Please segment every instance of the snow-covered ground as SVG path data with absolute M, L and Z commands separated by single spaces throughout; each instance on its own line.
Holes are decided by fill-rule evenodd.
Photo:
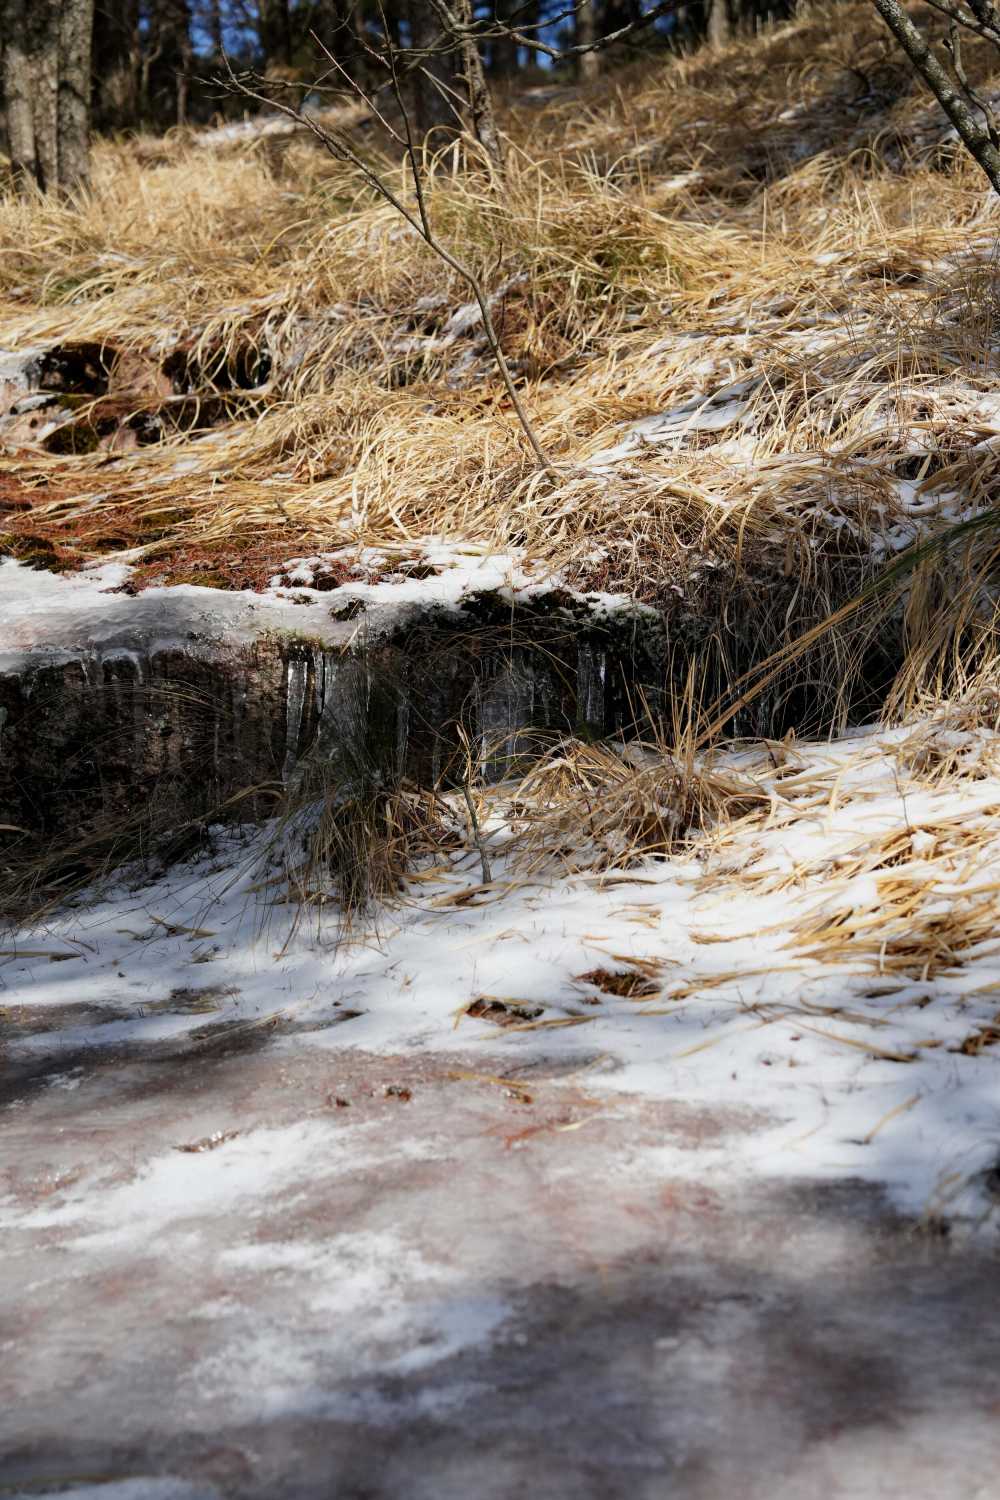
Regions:
M 327 1495 L 502 1500 L 525 1489 L 546 1497 L 796 1500 L 964 1500 L 993 1494 L 1000 1373 L 993 1318 L 998 1169 L 1000 738 L 951 721 L 854 734 L 833 744 L 772 743 L 729 752 L 714 767 L 746 801 L 688 851 L 617 870 L 582 845 L 531 869 L 505 846 L 513 803 L 500 787 L 480 807 L 494 869 L 484 883 L 476 849 L 426 856 L 396 905 L 339 932 L 336 913 L 291 907 L 265 865 L 266 829 L 218 832 L 211 852 L 156 879 L 124 878 L 0 943 L 2 1222 L 6 1249 L 0 1446 L 13 1495 L 68 1494 L 79 1500 L 311 1500 Z
M 316 1049 L 444 1053 L 481 1047 L 496 1066 L 515 1069 L 542 1053 L 571 1061 L 602 1055 L 587 1084 L 612 1114 L 625 1094 L 760 1111 L 772 1125 L 720 1153 L 684 1158 L 701 1181 L 745 1171 L 762 1177 L 847 1176 L 883 1183 L 905 1214 L 963 1216 L 992 1228 L 1000 1151 L 997 1067 L 1000 1062 L 1000 942 L 995 935 L 1000 847 L 1000 760 L 991 735 L 924 728 L 860 733 L 833 744 L 789 744 L 730 754 L 721 764 L 770 797 L 770 809 L 708 840 L 705 850 L 618 870 L 526 873 L 501 853 L 484 887 L 475 850 L 417 872 L 399 905 L 341 935 L 334 914 L 318 919 L 285 904 L 281 884 L 262 884 L 260 850 L 268 832 L 218 833 L 210 858 L 72 907 L 8 941 L 0 961 L 1 1003 L 31 1016 L 14 1053 L 153 1046 L 199 1036 L 221 1026 L 303 1034 Z M 610 994 L 587 976 L 599 970 L 645 982 L 635 997 Z M 46 1209 L 53 1224 L 87 1218 L 85 1189 Z M 491 1013 L 508 1024 L 464 1014 L 482 998 L 509 1007 Z M 923 768 L 951 757 L 948 773 L 936 786 Z M 87 1021 L 67 1025 L 65 1006 L 84 1008 Z M 497 813 L 492 840 L 502 850 L 504 823 Z

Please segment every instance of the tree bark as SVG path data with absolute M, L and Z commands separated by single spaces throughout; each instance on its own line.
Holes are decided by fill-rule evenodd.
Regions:
M 486 77 L 482 59 L 477 42 L 467 36 L 462 45 L 463 68 L 473 132 L 483 148 L 495 173 L 502 179 L 505 168 L 503 145 L 496 123 L 491 91 Z M 457 9 L 459 21 L 464 26 L 471 26 L 473 18 L 472 0 L 458 0 Z
M 179 63 L 176 79 L 176 120 L 179 127 L 187 123 L 190 78 L 193 70 L 194 56 L 191 35 L 191 18 L 188 0 L 175 0 L 175 13 L 176 43 Z
M 417 53 L 427 51 L 413 71 L 413 97 L 414 121 L 418 135 L 424 138 L 432 130 L 443 130 L 455 136 L 458 124 L 454 104 L 447 90 L 456 86 L 454 54 L 445 50 L 448 44 L 430 0 L 410 0 L 409 14 L 412 47 Z
M 91 49 L 95 0 L 63 0 L 60 9 L 57 125 L 58 129 L 58 182 L 61 192 L 72 193 L 89 182 L 89 149 L 91 92 Z
M 123 128 L 137 125 L 139 120 L 142 43 L 139 0 L 101 0 L 95 7 L 92 60 L 94 118 L 99 128 Z
M 208 27 L 214 56 L 218 58 L 222 56 L 224 48 L 224 43 L 221 0 L 210 0 Z
M 43 190 L 55 188 L 59 181 L 58 101 L 60 65 L 59 51 L 60 7 L 56 0 L 29 0 L 29 49 L 31 59 L 35 149 L 35 171 L 38 184 Z
M 579 7 L 576 13 L 575 34 L 575 43 L 579 46 L 592 46 L 597 39 L 595 0 L 580 0 Z M 593 81 L 598 76 L 600 69 L 600 60 L 598 52 L 585 52 L 579 56 L 579 75 L 582 81 L 587 82 Z
M 88 173 L 93 0 L 0 0 L 0 21 L 4 43 L 2 81 L 10 155 L 15 178 L 22 186 L 32 182 L 43 190 L 72 191 L 86 182 Z
M 513 78 L 518 70 L 518 45 L 516 39 L 508 32 L 493 39 L 490 45 L 490 71 L 493 76 L 508 79 Z M 497 20 L 502 24 L 510 25 L 515 0 L 498 0 L 496 7 Z
M 3 84 L 9 153 L 15 180 L 19 185 L 31 181 L 37 181 L 34 118 L 32 103 L 32 73 L 28 42 L 27 0 L 0 0 L 0 19 L 3 31 Z
M 258 37 L 261 50 L 264 56 L 265 66 L 289 66 L 292 61 L 292 36 L 289 0 L 260 0 Z

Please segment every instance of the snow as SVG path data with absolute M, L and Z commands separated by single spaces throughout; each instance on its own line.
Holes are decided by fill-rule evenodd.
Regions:
M 17 447 L 27 443 L 34 446 L 42 443 L 72 417 L 72 413 L 62 405 L 57 394 L 37 390 L 43 371 L 43 360 L 47 350 L 43 347 L 34 346 L 20 351 L 0 350 L 0 450 L 9 445 Z
M 209 147 L 230 145 L 243 142 L 251 143 L 263 137 L 288 136 L 306 128 L 296 120 L 282 113 L 260 113 L 253 116 L 247 115 L 243 120 L 219 123 L 194 133 L 195 144 Z M 319 124 L 331 129 L 350 127 L 364 117 L 364 108 L 356 105 L 331 109 L 320 104 L 315 95 L 309 95 L 303 102 L 303 112 Z
M 403 554 L 355 548 L 289 561 L 265 591 L 230 591 L 187 585 L 148 588 L 134 597 L 120 591 L 133 572 L 130 562 L 113 561 L 62 575 L 37 570 L 9 558 L 0 559 L 0 618 L 4 620 L 0 673 L 83 658 L 102 660 L 128 655 L 136 661 L 157 651 L 179 647 L 192 654 L 206 656 L 272 635 L 304 637 L 321 646 L 347 646 L 359 632 L 359 621 L 339 619 L 337 611 L 352 600 L 364 605 L 363 629 L 369 640 L 428 610 L 459 612 L 468 596 L 488 591 L 511 603 L 538 599 L 558 588 L 595 616 L 622 611 L 652 615 L 652 611 L 623 595 L 573 592 L 556 571 L 529 562 L 518 553 L 492 553 L 487 548 L 446 546 L 431 540 L 413 543 Z M 352 581 L 332 591 L 311 587 L 327 564 L 349 561 L 362 575 L 398 566 L 403 556 L 435 570 L 430 576 L 410 577 L 403 570 L 372 584 Z
M 328 1343 L 328 1327 L 337 1320 L 357 1320 L 365 1325 L 369 1358 L 359 1349 L 355 1370 L 360 1377 L 407 1375 L 488 1340 L 503 1324 L 510 1310 L 501 1298 L 454 1295 L 460 1279 L 402 1242 L 397 1234 L 365 1231 L 337 1235 L 321 1242 L 284 1242 L 242 1246 L 223 1252 L 221 1262 L 238 1292 L 243 1273 L 277 1273 L 288 1295 L 307 1291 L 316 1329 L 311 1339 L 285 1340 L 281 1329 L 270 1329 L 226 1346 L 195 1367 L 192 1382 L 225 1401 L 235 1420 L 251 1420 L 314 1408 L 317 1400 L 315 1369 Z M 262 1367 L 271 1371 L 263 1405 L 258 1390 L 246 1383 L 245 1370 Z M 419 1287 L 425 1295 L 413 1305 L 403 1306 L 398 1290 L 403 1285 Z M 403 1334 L 404 1351 L 387 1360 L 379 1354 L 380 1347 Z M 447 1304 L 437 1308 L 434 1297 L 448 1295 Z M 329 1409 L 330 1396 L 320 1395 L 323 1407 Z
M 63 1228 L 80 1224 L 88 1227 L 72 1244 L 99 1252 L 106 1245 L 145 1247 L 150 1254 L 168 1256 L 176 1253 L 176 1238 L 187 1239 L 185 1222 L 207 1212 L 214 1216 L 235 1213 L 252 1216 L 254 1200 L 281 1193 L 291 1202 L 323 1177 L 369 1165 L 381 1165 L 379 1152 L 365 1151 L 354 1137 L 339 1156 L 330 1156 L 327 1131 L 317 1121 L 304 1121 L 285 1128 L 255 1131 L 253 1137 L 224 1141 L 213 1150 L 202 1153 L 173 1153 L 155 1160 L 145 1178 L 104 1191 L 95 1212 L 88 1199 L 71 1199 L 22 1217 L 21 1228 Z
M 27 393 L 35 388 L 41 360 L 48 351 L 44 346 L 33 346 L 23 350 L 15 351 L 0 348 L 0 398 L 7 399 L 19 392 Z
M 669 177 L 658 179 L 656 186 L 657 193 L 664 195 L 668 193 L 677 192 L 698 185 L 706 180 L 705 175 L 701 170 L 693 169 Z
M 596 473 L 607 472 L 624 459 L 632 457 L 648 445 L 667 445 L 678 448 L 689 434 L 705 432 L 717 433 L 738 425 L 748 426 L 750 422 L 750 405 L 748 397 L 759 383 L 753 379 L 730 384 L 704 396 L 698 396 L 667 411 L 644 418 L 625 429 L 625 435 L 619 443 L 590 456 L 585 467 Z
M 133 889 L 123 885 L 21 934 L 0 963 L 0 1004 L 57 1009 L 69 999 L 110 1016 L 16 1041 L 20 1053 L 143 1044 L 196 1033 L 207 1017 L 149 1001 L 195 987 L 219 986 L 212 1022 L 277 1023 L 309 1049 L 437 1056 L 479 1045 L 499 1065 L 523 1065 L 536 1055 L 602 1060 L 587 1082 L 607 1112 L 624 1096 L 679 1101 L 720 1110 L 749 1107 L 772 1123 L 737 1142 L 693 1151 L 663 1145 L 656 1162 L 671 1174 L 724 1185 L 736 1172 L 757 1180 L 854 1178 L 883 1184 L 900 1211 L 917 1216 L 942 1211 L 995 1227 L 985 1176 L 996 1162 L 999 1047 L 960 1052 L 965 1039 L 991 1026 L 1000 1008 L 1000 942 L 967 915 L 994 901 L 1000 842 L 1000 742 L 990 735 L 924 725 L 918 729 L 855 732 L 841 741 L 740 750 L 721 762 L 770 797 L 770 813 L 705 848 L 622 871 L 523 871 L 505 855 L 502 789 L 490 821 L 495 883 L 481 888 L 477 855 L 468 851 L 410 884 L 404 900 L 357 933 L 322 930 L 258 893 L 262 831 L 218 832 L 215 855 Z M 190 1211 L 215 1203 L 226 1213 L 278 1190 L 293 1198 L 316 1173 L 336 1174 L 344 1164 L 307 1121 L 222 1144 L 200 1156 L 158 1158 L 138 1178 L 95 1199 L 84 1184 L 32 1212 L 25 1225 L 70 1228 L 94 1247 L 153 1230 L 164 1254 Z M 477 995 L 541 1006 L 541 1029 L 505 1030 L 463 1014 Z M 642 1000 L 602 993 L 579 977 L 597 968 L 655 973 L 658 993 Z M 951 921 L 950 951 L 939 963 L 894 959 L 894 946 Z M 907 770 L 918 746 L 957 758 L 957 780 L 923 784 Z M 827 955 L 815 933 L 822 922 L 858 922 L 854 945 Z M 350 1141 L 353 1162 L 379 1149 L 363 1132 Z M 899 834 L 909 851 L 883 865 L 881 852 Z M 902 922 L 893 903 L 904 885 L 913 902 Z

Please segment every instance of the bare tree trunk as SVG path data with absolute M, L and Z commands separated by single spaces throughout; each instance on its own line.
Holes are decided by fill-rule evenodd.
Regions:
M 581 0 L 576 15 L 575 40 L 577 46 L 592 47 L 597 36 L 595 0 Z M 598 53 L 593 51 L 582 53 L 579 58 L 579 75 L 582 81 L 587 82 L 593 81 L 598 75 L 600 70 L 600 61 Z
M 346 68 L 348 73 L 357 84 L 365 84 L 371 80 L 371 69 L 368 56 L 365 49 L 369 42 L 368 30 L 365 7 L 361 0 L 346 0 L 346 11 L 345 20 L 348 43 L 348 55 L 346 61 Z M 392 23 L 388 13 L 383 13 L 385 22 L 392 36 Z
M 723 46 L 731 40 L 734 28 L 733 21 L 729 0 L 709 0 L 708 21 L 708 38 L 711 43 Z
M 507 31 L 491 41 L 490 54 L 491 75 L 511 80 L 518 71 L 518 45 L 516 39 Z M 515 0 L 498 0 L 496 7 L 497 20 L 503 25 L 510 25 Z
M 187 121 L 190 80 L 193 69 L 194 56 L 191 35 L 191 21 L 188 0 L 176 0 L 176 25 L 179 66 L 177 74 L 177 110 L 176 114 L 177 124 L 182 127 Z
M 414 120 L 418 134 L 423 138 L 432 130 L 446 130 L 453 135 L 457 133 L 456 110 L 447 90 L 455 88 L 455 60 L 452 54 L 444 50 L 447 43 L 430 0 L 410 0 L 409 18 L 413 50 L 417 52 L 427 51 L 414 71 Z
M 88 184 L 89 178 L 89 154 L 91 86 L 91 49 L 95 0 L 61 0 L 59 25 L 59 61 L 57 118 L 58 130 L 58 184 L 63 192 L 70 193 Z
M 54 0 L 31 0 L 29 7 L 29 43 L 32 77 L 32 105 L 34 118 L 35 172 L 38 185 L 44 190 L 56 187 L 59 180 L 59 156 L 58 119 L 60 6 Z
M 494 171 L 502 178 L 505 169 L 503 146 L 496 123 L 492 97 L 477 42 L 467 36 L 462 43 L 463 68 L 473 132 L 484 150 Z M 473 18 L 472 0 L 459 0 L 457 8 L 459 21 L 464 26 L 471 26 Z
M 188 0 L 153 0 L 148 9 L 150 24 L 144 35 L 140 32 L 142 51 L 140 94 L 145 118 L 152 116 L 157 123 L 185 125 L 187 119 L 190 80 L 193 69 L 193 48 L 191 38 L 191 8 Z
M 0 19 L 2 23 L 4 40 L 3 63 L 3 90 L 6 110 L 8 143 L 11 162 L 16 182 L 37 181 L 31 67 L 27 46 L 28 36 L 27 9 L 30 0 L 0 0 Z
M 260 0 L 258 39 L 267 66 L 279 65 L 288 66 L 292 60 L 292 38 L 289 0 Z
M 93 24 L 93 0 L 0 0 L 0 20 L 4 42 L 2 81 L 11 160 L 16 179 L 24 183 L 32 180 L 40 189 L 70 191 L 86 181 L 89 153 L 90 64 Z
M 210 6 L 208 27 L 214 56 L 218 58 L 222 56 L 224 43 L 221 0 L 211 0 Z
M 144 125 L 150 122 L 152 114 L 152 71 L 162 52 L 162 45 L 158 37 L 155 42 L 150 42 L 144 45 L 141 32 L 136 35 L 139 61 L 138 84 L 139 115 L 140 121 Z
M 95 5 L 91 68 L 94 85 L 93 100 L 94 121 L 99 128 L 121 128 L 137 124 L 139 107 L 139 74 L 141 54 L 139 0 L 101 0 Z

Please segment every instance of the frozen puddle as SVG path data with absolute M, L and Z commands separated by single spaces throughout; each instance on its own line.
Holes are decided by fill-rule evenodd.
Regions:
M 927 727 L 733 757 L 772 797 L 771 811 L 705 851 L 630 869 L 527 877 L 497 858 L 493 886 L 483 887 L 474 854 L 410 886 L 404 903 L 338 945 L 251 891 L 255 834 L 220 834 L 213 858 L 67 911 L 8 943 L 1 964 L 5 1289 L 0 1448 L 10 1492 L 162 1500 L 250 1497 L 541 1495 L 610 1497 L 987 1497 L 995 1491 L 1000 1332 L 991 1312 L 996 1272 L 998 946 L 993 936 L 1000 797 L 993 736 Z M 915 780 L 916 736 L 951 767 L 925 786 Z

